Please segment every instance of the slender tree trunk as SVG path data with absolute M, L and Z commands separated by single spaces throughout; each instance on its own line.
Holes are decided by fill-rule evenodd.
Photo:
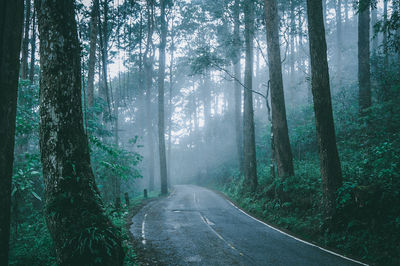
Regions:
M 166 5 L 165 0 L 160 0 L 161 16 L 160 14 L 161 39 L 159 49 L 159 64 L 158 87 L 158 127 L 159 147 L 160 167 L 161 189 L 161 194 L 164 195 L 168 194 L 167 173 L 166 157 L 165 138 L 165 127 L 164 122 L 165 118 L 164 112 L 165 108 L 164 99 L 165 70 L 165 53 L 167 32 L 167 28 L 165 15 L 165 11 Z
M 234 81 L 234 114 L 236 147 L 237 151 L 238 160 L 238 164 L 240 172 L 243 173 L 244 169 L 243 158 L 243 144 L 242 111 L 242 88 L 238 81 Z M 240 0 L 235 0 L 234 13 L 233 11 L 234 19 L 234 30 L 233 34 L 234 42 L 234 55 L 233 59 L 234 73 L 235 78 L 239 81 L 241 80 L 241 71 L 240 60 L 241 56 L 240 23 Z
M 254 120 L 254 116 L 252 90 L 253 68 L 253 49 L 254 27 L 254 4 L 253 0 L 245 0 L 244 3 L 245 27 L 245 44 L 246 54 L 245 77 L 244 104 L 243 126 L 244 146 L 244 172 L 246 187 L 247 190 L 254 192 L 258 184 L 257 177 L 257 171 L 256 150 L 255 141 Z
M 348 25 L 349 19 L 349 12 L 348 5 L 349 7 L 348 2 L 348 0 L 344 0 L 344 10 L 345 20 L 345 24 Z
M 385 30 L 383 33 L 383 44 L 384 62 L 384 69 L 387 70 L 388 70 L 389 66 L 388 43 L 387 39 L 388 37 L 388 33 L 386 29 Z M 385 26 L 386 26 L 388 19 L 388 0 L 384 0 L 384 5 L 383 22 Z
M 95 72 L 96 56 L 97 36 L 98 32 L 99 10 L 99 0 L 93 0 L 91 15 L 90 32 L 90 44 L 89 53 L 88 72 L 87 99 L 88 107 L 92 107 L 94 100 L 94 80 Z
M 362 115 L 365 109 L 371 106 L 371 93 L 370 70 L 370 17 L 369 0 L 360 0 L 359 4 L 358 27 L 358 71 L 359 93 L 359 106 L 360 114 Z
M 295 13 L 294 15 L 295 9 L 294 0 L 291 0 L 290 9 L 290 58 L 290 87 L 293 88 L 295 84 L 295 41 L 294 43 L 295 37 Z M 279 23 L 279 18 L 277 18 L 278 22 Z M 278 41 L 279 43 L 279 38 Z M 279 24 L 278 25 L 279 28 Z
M 277 165 L 278 176 L 282 178 L 294 175 L 293 161 L 288 132 L 283 85 L 282 74 L 282 70 L 280 50 L 279 33 L 279 18 L 276 0 L 265 0 L 265 13 L 267 29 L 268 60 L 269 64 L 269 72 L 271 88 L 272 125 L 274 140 L 275 158 Z
M 337 27 L 336 38 L 337 43 L 336 50 L 336 54 L 337 74 L 337 78 L 339 82 L 339 84 L 342 84 L 342 74 L 341 76 L 342 69 L 342 11 L 341 13 L 342 0 L 337 0 L 336 11 L 336 29 Z
M 174 51 L 175 47 L 174 40 L 175 36 L 174 35 L 174 21 L 172 18 L 171 27 L 171 41 L 170 52 L 169 81 L 169 100 L 168 107 L 169 105 L 168 124 L 168 157 L 167 155 L 168 161 L 167 167 L 168 171 L 167 176 L 171 176 L 171 167 L 172 145 L 172 113 L 173 109 L 172 104 L 172 100 L 173 78 L 173 73 L 174 55 Z
M 20 65 L 19 60 L 24 12 L 24 4 L 23 0 L 7 0 L 0 3 L 0 104 L 0 208 L 1 212 L 0 219 L 0 265 L 8 265 L 10 222 L 11 190 L 11 185 L 14 154 L 15 128 L 18 85 L 18 77 Z
M 335 213 L 337 189 L 342 185 L 342 175 L 339 157 L 337 149 L 331 100 L 328 63 L 327 58 L 327 49 L 325 35 L 325 30 L 323 22 L 322 5 L 321 0 L 307 0 L 307 8 L 310 52 L 312 79 L 312 87 L 318 144 L 319 148 L 320 168 L 322 178 L 324 211 L 325 211 L 325 218 L 329 221 Z
M 45 214 L 48 227 L 54 243 L 58 265 L 122 265 L 124 255 L 119 234 L 105 213 L 90 164 L 90 158 L 87 137 L 84 132 L 82 111 L 80 46 L 78 39 L 73 1 L 54 0 L 37 0 L 36 5 L 40 39 L 40 61 L 41 69 L 40 92 L 40 144 L 43 173 L 45 180 L 46 207 Z
M 21 78 L 24 79 L 28 79 L 28 54 L 29 38 L 30 20 L 31 4 L 31 0 L 25 0 L 25 19 L 24 32 L 24 36 L 22 44 L 22 48 L 21 67 Z
M 36 44 L 36 12 L 34 9 L 32 17 L 32 36 L 30 41 L 31 49 L 31 55 L 29 73 L 29 79 L 32 84 L 34 79 L 35 63 Z

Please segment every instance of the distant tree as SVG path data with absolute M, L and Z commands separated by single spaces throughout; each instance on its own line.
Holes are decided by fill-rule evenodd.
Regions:
M 41 69 L 40 92 L 40 145 L 43 173 L 45 180 L 46 207 L 45 215 L 50 233 L 52 237 L 56 253 L 58 265 L 122 265 L 124 255 L 122 250 L 120 237 L 113 225 L 105 213 L 91 167 L 88 142 L 83 126 L 81 94 L 81 64 L 80 55 L 81 49 L 78 39 L 74 8 L 74 1 L 52 0 L 39 0 L 35 2 L 38 19 L 40 46 L 40 63 Z
M 312 88 L 318 145 L 323 191 L 323 201 L 325 218 L 329 221 L 335 213 L 337 190 L 342 185 L 342 175 L 340 162 L 337 148 L 332 108 L 329 78 L 329 73 L 327 57 L 327 49 L 323 19 L 322 0 L 307 0 L 307 8 L 309 39 L 312 81 Z
M 257 166 L 256 155 L 255 138 L 254 121 L 253 98 L 252 88 L 253 70 L 253 49 L 254 27 L 254 4 L 253 0 L 245 0 L 243 4 L 244 5 L 245 27 L 245 48 L 246 52 L 245 71 L 245 77 L 244 84 L 246 88 L 244 91 L 244 104 L 243 127 L 244 151 L 244 172 L 246 188 L 251 191 L 255 191 L 258 183 L 257 178 Z
M 370 0 L 360 0 L 358 8 L 359 8 L 358 19 L 358 71 L 359 93 L 359 106 L 360 114 L 363 114 L 365 110 L 371 106 L 371 91 L 370 68 Z
M 21 40 L 23 24 L 24 0 L 6 0 L 0 2 L 0 99 L 0 208 L 1 212 L 0 219 L 0 265 L 8 265 L 10 222 L 11 190 L 11 181 L 13 166 L 16 114 L 19 66 L 19 57 L 21 46 Z
M 89 57 L 88 68 L 87 102 L 88 106 L 91 107 L 93 106 L 94 98 L 94 80 L 95 72 L 96 56 L 97 38 L 98 32 L 99 10 L 99 0 L 92 0 L 92 5 L 90 27 Z
M 155 169 L 154 165 L 155 151 L 153 133 L 153 129 L 151 112 L 153 79 L 153 69 L 154 57 L 153 44 L 154 22 L 154 0 L 146 0 L 147 26 L 147 38 L 145 51 L 143 56 L 144 60 L 144 82 L 146 94 L 145 101 L 146 123 L 147 139 L 149 155 L 148 161 L 149 181 L 149 190 L 152 191 L 154 190 L 154 177 Z
M 24 35 L 22 43 L 21 67 L 21 78 L 24 79 L 28 79 L 28 61 L 29 49 L 28 51 L 29 45 L 29 33 L 31 18 L 31 0 L 25 0 L 25 16 Z
M 160 167 L 161 189 L 161 194 L 165 196 L 168 192 L 167 177 L 166 150 L 165 143 L 165 117 L 164 113 L 165 109 L 164 98 L 165 71 L 165 55 L 167 32 L 167 27 L 165 10 L 166 8 L 166 0 L 160 0 L 160 6 L 161 10 L 160 19 L 160 30 L 161 34 L 160 38 L 159 55 L 159 64 L 158 87 L 158 126 L 159 148 Z
M 267 32 L 267 39 L 269 72 L 271 88 L 272 123 L 273 138 L 274 144 L 274 153 L 277 165 L 278 176 L 282 178 L 294 175 L 293 161 L 289 138 L 286 116 L 285 100 L 284 96 L 281 57 L 280 53 L 279 30 L 279 18 L 276 0 L 265 0 L 265 13 Z
M 242 109 L 242 92 L 243 90 L 239 82 L 235 81 L 234 102 L 234 116 L 235 130 L 236 146 L 238 157 L 238 163 L 240 171 L 243 173 L 243 148 Z M 232 61 L 234 68 L 234 75 L 237 80 L 241 81 L 241 64 L 240 66 L 241 50 L 240 27 L 241 26 L 240 15 L 240 0 L 235 0 L 233 10 L 234 29 L 233 32 L 233 54 Z
M 31 49 L 30 67 L 29 70 L 29 79 L 31 83 L 33 82 L 34 78 L 35 63 L 36 49 L 36 43 L 37 39 L 36 32 L 36 12 L 37 11 L 33 10 L 32 21 L 32 36 L 30 41 Z

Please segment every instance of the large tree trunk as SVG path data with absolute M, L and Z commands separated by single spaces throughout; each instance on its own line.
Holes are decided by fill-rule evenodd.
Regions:
M 234 30 L 233 35 L 234 47 L 234 55 L 233 60 L 235 81 L 234 82 L 234 109 L 235 133 L 236 145 L 238 160 L 238 164 L 240 172 L 243 173 L 243 144 L 242 111 L 242 87 L 238 81 L 242 80 L 241 79 L 241 71 L 240 60 L 241 56 L 240 23 L 240 0 L 235 0 L 234 13 L 233 11 L 234 23 Z
M 254 26 L 254 4 L 253 0 L 245 0 L 244 4 L 245 26 L 245 44 L 246 54 L 245 73 L 245 77 L 244 104 L 243 126 L 244 146 L 244 172 L 246 187 L 249 191 L 255 191 L 258 182 L 257 179 L 257 171 L 256 152 L 255 141 L 254 118 L 252 86 L 253 70 L 253 48 Z
M 161 187 L 161 194 L 165 196 L 168 192 L 167 175 L 166 154 L 165 141 L 164 108 L 165 110 L 164 101 L 164 95 L 165 73 L 165 53 L 167 32 L 167 28 L 165 14 L 165 7 L 166 5 L 165 0 L 161 0 L 160 3 L 161 13 L 160 17 L 161 35 L 161 39 L 159 49 L 159 64 L 158 87 L 158 126 L 159 148 L 160 169 Z
M 124 256 L 118 232 L 104 212 L 103 206 L 91 167 L 87 136 L 84 133 L 81 96 L 81 74 L 80 47 L 78 39 L 73 1 L 51 0 L 37 0 L 36 5 L 40 39 L 40 61 L 41 69 L 40 92 L 40 144 L 43 173 L 45 179 L 46 209 L 45 214 L 49 230 L 52 237 L 56 253 L 58 265 L 122 265 Z
M 371 93 L 370 70 L 370 15 L 369 0 L 360 0 L 359 4 L 358 27 L 358 71 L 359 93 L 359 108 L 361 116 L 364 113 L 365 109 L 371 107 Z
M 95 70 L 96 56 L 97 36 L 98 32 L 99 10 L 99 0 L 94 0 L 92 6 L 91 16 L 90 31 L 90 44 L 89 53 L 88 72 L 87 99 L 88 107 L 92 107 L 94 100 L 94 82 Z
M 0 208 L 1 212 L 0 219 L 0 265 L 8 265 L 9 238 L 10 228 L 11 183 L 14 154 L 15 126 L 16 118 L 17 94 L 18 89 L 19 57 L 21 45 L 21 41 L 23 21 L 24 5 L 23 0 L 7 0 L 0 3 L 0 104 Z
M 276 162 L 277 164 L 278 176 L 282 178 L 294 175 L 293 161 L 288 132 L 283 85 L 282 74 L 282 70 L 280 50 L 279 33 L 279 20 L 276 0 L 265 0 L 265 10 L 267 30 L 268 57 L 269 67 L 269 72 L 271 88 L 272 123 L 272 127 Z
M 28 56 L 29 38 L 30 20 L 31 4 L 31 0 L 26 0 L 25 3 L 25 19 L 24 32 L 24 36 L 22 44 L 21 68 L 21 78 L 23 79 L 27 79 L 28 77 Z
M 323 189 L 323 198 L 325 217 L 329 222 L 335 211 L 337 189 L 342 185 L 342 177 L 340 161 L 337 149 L 331 100 L 328 65 L 327 58 L 327 49 L 325 35 L 325 30 L 323 22 L 322 5 L 322 0 L 307 0 L 307 8 L 310 52 L 312 79 L 312 88 L 318 145 L 319 149 L 320 167 Z

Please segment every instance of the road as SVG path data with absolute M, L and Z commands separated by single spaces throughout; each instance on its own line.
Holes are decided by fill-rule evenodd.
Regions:
M 167 198 L 152 202 L 145 207 L 133 217 L 131 231 L 134 237 L 141 240 L 143 246 L 156 252 L 161 263 L 167 265 L 308 265 L 361 265 L 356 262 L 332 253 L 281 232 L 259 221 L 243 212 L 223 197 L 208 189 L 191 185 L 180 185 L 174 187 L 172 194 Z

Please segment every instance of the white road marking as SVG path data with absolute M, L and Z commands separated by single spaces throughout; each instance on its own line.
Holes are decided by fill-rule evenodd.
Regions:
M 142 244 L 145 245 L 146 245 L 145 230 L 145 221 L 148 214 L 146 213 L 144 216 L 142 224 Z
M 293 236 L 274 227 L 248 214 L 242 210 L 233 203 L 230 201 L 226 199 L 231 205 L 244 214 L 252 219 L 257 221 L 262 224 L 268 227 L 285 235 L 303 243 L 317 248 L 324 251 L 336 256 L 340 257 L 347 260 L 363 265 L 367 266 L 369 265 L 361 262 L 347 257 L 321 247 L 303 240 Z

